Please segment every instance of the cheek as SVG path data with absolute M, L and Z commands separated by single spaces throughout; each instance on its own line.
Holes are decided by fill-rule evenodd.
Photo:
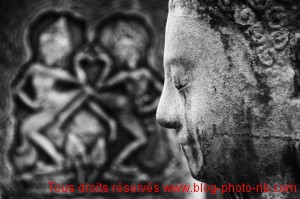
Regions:
M 184 105 L 185 119 L 185 121 L 188 131 L 194 131 L 196 127 L 197 121 L 199 117 L 200 115 L 201 117 L 202 112 L 201 110 L 203 106 L 203 103 L 200 96 L 195 95 L 196 90 L 190 89 L 188 91 L 185 95 L 182 95 L 182 101 Z
M 222 103 L 219 103 L 214 89 L 210 87 L 212 86 L 210 85 L 206 85 L 208 86 L 194 86 L 196 87 L 190 89 L 188 94 L 187 94 L 184 108 L 185 112 L 186 125 L 188 130 L 190 131 L 194 131 L 194 132 L 198 129 L 206 128 L 210 129 L 213 125 L 215 122 L 220 123 L 217 121 L 213 121 L 213 118 L 218 118 L 222 114 L 219 109 L 218 107 L 220 107 Z M 199 85 L 201 84 L 196 84 Z

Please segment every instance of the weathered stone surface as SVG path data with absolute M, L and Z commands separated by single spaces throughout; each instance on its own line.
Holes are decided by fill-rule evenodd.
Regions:
M 299 16 L 300 1 L 294 0 L 285 1 L 269 0 L 264 1 L 204 0 L 170 0 L 169 13 L 166 31 L 165 60 L 165 68 L 166 78 L 164 88 L 157 115 L 160 124 L 166 127 L 177 129 L 179 141 L 186 156 L 192 173 L 195 178 L 202 181 L 220 186 L 227 183 L 258 185 L 266 183 L 273 187 L 277 184 L 299 185 L 299 114 Z M 233 198 L 297 198 L 300 194 L 290 193 L 251 193 L 227 194 Z
M 0 22 L 4 28 L 1 32 L 1 79 L 0 85 L 4 86 L 0 102 L 3 108 L 0 122 L 3 127 L 0 132 L 0 159 L 0 189 L 4 198 L 71 198 L 183 198 L 188 197 L 189 193 L 163 193 L 162 189 L 157 193 L 98 193 L 50 193 L 49 182 L 77 185 L 81 183 L 94 184 L 101 182 L 109 185 L 121 183 L 130 185 L 151 183 L 152 189 L 154 185 L 186 183 L 190 180 L 186 169 L 171 134 L 157 124 L 155 118 L 155 113 L 162 87 L 162 56 L 165 24 L 167 13 L 167 1 L 128 1 L 120 0 L 112 1 L 98 0 L 76 1 L 72 0 L 52 1 L 20 1 L 0 1 Z

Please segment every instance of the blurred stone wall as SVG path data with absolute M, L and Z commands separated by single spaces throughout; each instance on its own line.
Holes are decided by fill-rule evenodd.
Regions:
M 3 198 L 123 198 L 188 198 L 188 194 L 178 193 L 170 194 L 155 190 L 155 185 L 170 184 L 185 184 L 191 179 L 175 140 L 175 134 L 159 127 L 154 118 L 163 83 L 163 71 L 162 62 L 164 39 L 164 32 L 167 15 L 167 0 L 136 1 L 116 0 L 2 0 L 0 4 L 0 22 L 2 26 L 0 34 L 0 71 L 0 80 L 1 90 L 0 95 L 1 121 L 0 148 L 0 185 Z M 153 190 L 136 193 L 123 193 L 127 191 L 96 191 L 92 193 L 81 193 L 77 191 L 65 193 L 57 193 L 50 182 L 62 185 L 70 184 L 77 186 L 81 184 L 106 185 L 110 188 L 114 185 L 149 185 Z

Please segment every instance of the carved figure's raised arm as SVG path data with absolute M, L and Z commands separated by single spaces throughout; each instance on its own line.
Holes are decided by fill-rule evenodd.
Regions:
M 105 83 L 104 87 L 108 87 L 117 86 L 117 85 L 125 83 L 127 81 L 132 78 L 132 73 L 124 71 L 120 72 L 116 75 L 114 76 Z

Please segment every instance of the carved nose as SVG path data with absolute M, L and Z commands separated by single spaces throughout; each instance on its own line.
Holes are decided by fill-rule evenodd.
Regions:
M 166 128 L 177 129 L 181 127 L 180 113 L 180 107 L 178 102 L 177 101 L 176 94 L 173 88 L 167 88 L 169 87 L 167 82 L 166 80 L 164 87 L 160 101 L 157 109 L 156 118 L 159 124 L 164 127 Z

